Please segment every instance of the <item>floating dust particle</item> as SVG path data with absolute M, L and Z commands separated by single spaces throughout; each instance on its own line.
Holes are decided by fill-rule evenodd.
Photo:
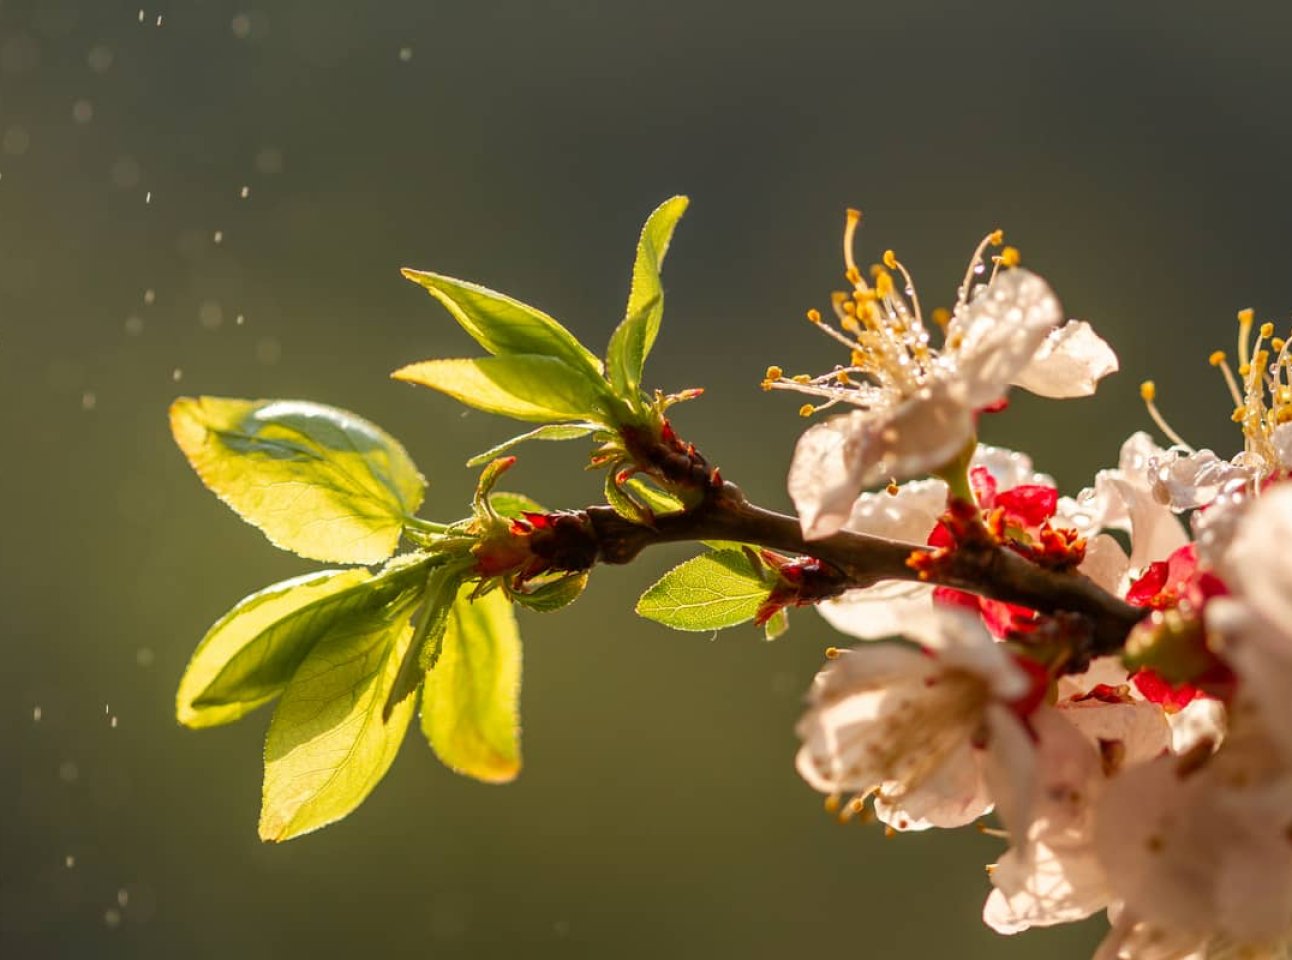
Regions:
M 82 409 L 86 411 L 92 411 L 96 406 L 97 402 L 97 398 L 94 392 L 90 391 L 86 391 L 82 394 L 81 403 Z
M 115 929 L 120 925 L 122 917 L 120 910 L 114 907 L 110 907 L 104 911 L 103 919 L 106 926 L 111 929 Z
M 182 368 L 176 367 L 172 372 L 171 377 L 173 382 L 180 382 L 183 377 L 183 372 Z
M 82 125 L 88 123 L 92 120 L 94 113 L 93 103 L 87 99 L 79 99 L 73 104 L 72 113 L 72 117 L 75 122 Z
M 242 314 L 238 314 L 235 319 L 235 324 L 238 326 L 243 326 L 245 323 L 245 316 Z
M 156 297 L 155 290 L 151 288 L 145 290 L 143 301 L 144 300 L 145 305 L 151 306 L 155 301 Z
M 124 323 L 124 328 L 126 333 L 131 336 L 138 336 L 142 334 L 144 327 L 144 321 L 139 317 L 135 315 L 128 316 Z
M 79 767 L 72 761 L 68 760 L 61 763 L 59 767 L 58 774 L 59 778 L 62 782 L 70 784 L 76 782 L 79 778 Z
M 398 53 L 399 60 L 402 62 L 410 62 L 413 56 L 413 51 L 411 47 L 405 46 L 406 47 L 401 47 Z
M 145 204 L 151 204 L 152 196 L 152 191 L 150 190 L 146 192 L 145 199 Z
M 222 244 L 224 237 L 223 230 L 215 230 L 212 236 L 212 240 L 216 245 Z
M 249 38 L 252 31 L 252 25 L 250 16 L 244 13 L 239 13 L 233 17 L 230 25 L 233 35 L 240 40 Z
M 155 26 L 159 28 L 163 26 L 164 19 L 162 15 L 158 15 L 156 19 Z
M 127 889 L 123 887 L 118 889 L 116 896 L 116 899 L 118 906 L 124 909 L 128 906 L 129 898 L 129 894 Z
M 38 723 L 41 721 L 43 714 L 43 710 L 41 706 L 37 705 L 33 709 L 33 722 Z
M 138 12 L 138 22 L 142 24 L 145 20 L 145 10 L 141 7 Z
M 65 856 L 64 861 L 65 868 L 70 869 L 75 867 L 76 859 L 74 855 L 69 854 Z
M 2 140 L 0 140 L 0 148 L 7 154 L 13 156 L 20 156 L 26 153 L 30 146 L 30 135 L 24 127 L 17 125 L 12 125 L 5 129 Z
M 115 730 L 118 726 L 118 717 L 112 716 L 110 719 L 110 727 Z
M 250 188 L 247 184 L 241 187 L 239 195 L 241 199 L 247 199 L 250 194 Z
M 259 173 L 266 175 L 273 175 L 282 173 L 284 168 L 284 155 L 278 147 L 266 146 L 257 153 L 254 160 L 254 166 Z
M 137 649 L 135 656 L 136 664 L 140 667 L 146 668 L 152 666 L 155 660 L 155 655 L 152 649 L 147 647 L 141 647 Z

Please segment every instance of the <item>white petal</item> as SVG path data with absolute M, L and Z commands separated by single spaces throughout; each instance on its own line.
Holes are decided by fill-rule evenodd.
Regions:
M 855 411 L 814 425 L 804 432 L 796 446 L 788 477 L 788 490 L 798 512 L 805 538 L 820 538 L 835 532 L 843 525 L 862 486 L 860 471 L 857 466 L 862 426 L 868 415 L 865 411 Z
M 984 764 L 984 777 L 999 818 L 1011 837 L 1026 837 L 1032 818 L 1036 777 L 1036 748 L 1031 735 L 1012 710 L 996 702 L 987 706 L 988 741 Z
M 933 604 L 933 587 L 919 582 L 886 581 L 869 588 L 849 591 L 837 598 L 817 605 L 819 614 L 837 630 L 861 639 L 873 640 L 900 635 L 912 619 L 924 616 L 931 612 Z
M 1048 926 L 1080 920 L 1107 906 L 1108 894 L 1103 871 L 1092 848 L 1057 850 L 1039 842 L 1023 864 L 1015 851 L 1007 852 L 998 864 L 991 878 L 998 887 L 989 897 L 983 911 L 984 921 L 999 933 L 1014 934 L 1035 926 Z
M 991 810 L 991 802 L 982 774 L 979 753 L 967 738 L 945 758 L 939 767 L 914 790 L 903 793 L 899 801 L 887 801 L 882 795 L 875 798 L 874 811 L 879 820 L 901 831 L 920 831 L 936 827 L 947 829 L 968 825 Z
M 1235 592 L 1242 596 L 1270 623 L 1292 631 L 1292 565 L 1288 561 L 1288 548 L 1292 540 L 1292 485 L 1276 485 L 1256 500 L 1240 521 L 1229 548 L 1220 559 L 1217 572 Z
M 1121 545 L 1110 535 L 1100 533 L 1088 539 L 1085 558 L 1079 566 L 1078 571 L 1109 592 L 1120 594 L 1123 580 L 1128 572 L 1129 560 Z M 1061 522 L 1055 526 L 1062 526 Z
M 903 626 L 902 633 L 934 653 L 939 663 L 977 675 L 996 698 L 1007 702 L 1022 696 L 1029 690 L 1030 680 L 1012 658 L 1004 645 L 997 642 L 986 629 L 980 617 L 960 608 L 933 605 L 925 615 L 913 615 Z
M 844 528 L 852 531 L 923 546 L 946 508 L 947 488 L 945 482 L 934 478 L 901 484 L 894 495 L 886 492 L 860 494 L 853 505 Z
M 1026 367 L 1015 378 L 1013 383 L 1038 395 L 1053 398 L 1081 397 L 1093 394 L 1100 379 L 1118 370 L 1119 366 L 1116 355 L 1106 342 L 1085 321 L 1070 321 L 1048 335 Z
M 1155 499 L 1176 511 L 1184 511 L 1208 505 L 1231 483 L 1245 484 L 1253 479 L 1254 471 L 1250 466 L 1221 459 L 1214 452 L 1204 449 L 1189 454 L 1173 448 L 1151 459 L 1149 464 L 1150 478 Z
M 985 444 L 978 444 L 970 463 L 970 468 L 981 467 L 986 468 L 1002 491 L 1022 485 L 1035 485 L 1056 486 L 1053 478 L 1047 475 L 1034 472 L 1032 459 L 1026 454 L 1005 448 L 996 447 Z
M 1003 398 L 1010 383 L 1031 361 L 1048 335 L 1064 318 L 1057 298 L 1044 279 L 1024 269 L 1002 270 L 991 283 L 978 291 L 961 316 L 956 316 L 948 329 L 949 341 L 957 342 L 956 359 L 958 372 L 968 391 L 968 402 L 977 409 Z
M 1126 703 L 1107 703 L 1094 699 L 1061 703 L 1059 712 L 1092 744 L 1103 742 L 1118 742 L 1122 747 L 1121 766 L 1129 766 L 1148 761 L 1162 754 L 1170 747 L 1171 731 L 1166 714 L 1158 704 L 1142 700 Z

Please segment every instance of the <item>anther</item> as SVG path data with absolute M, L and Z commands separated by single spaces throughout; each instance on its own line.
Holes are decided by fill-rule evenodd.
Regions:
M 765 375 L 766 379 L 772 381 L 779 380 L 784 376 L 782 368 L 776 365 L 772 365 L 767 368 Z
M 842 652 L 839 648 L 831 646 L 826 648 L 825 653 L 825 657 L 830 660 L 835 660 L 839 658 Z
M 1005 235 L 1003 229 L 998 228 L 987 236 L 988 244 L 998 246 L 1003 243 Z
M 808 403 L 801 406 L 798 412 L 800 416 L 806 418 L 812 416 L 816 409 L 813 404 Z
M 822 321 L 822 317 L 818 309 L 813 308 L 806 311 L 806 318 L 814 324 L 820 324 Z
M 1156 387 L 1154 381 L 1150 380 L 1146 380 L 1141 383 L 1140 388 L 1140 394 L 1142 399 L 1147 403 L 1151 403 L 1155 401 L 1156 395 Z
M 997 261 L 1003 266 L 1009 268 L 1017 267 L 1021 261 L 1021 256 L 1017 248 L 1011 246 L 1007 246 L 1002 249 Z
M 886 493 L 892 496 L 897 496 L 900 491 L 900 487 L 895 480 L 890 480 L 885 489 Z
M 1262 338 L 1269 338 L 1273 336 L 1274 330 L 1274 324 L 1271 322 L 1264 322 L 1259 329 L 1259 333 Z
M 802 384 L 806 384 L 810 383 L 812 378 L 806 374 L 799 374 L 790 379 L 795 383 Z
M 895 253 L 891 248 L 884 251 L 882 257 L 882 261 L 885 267 L 891 270 L 897 269 L 897 262 Z
M 944 329 L 949 323 L 951 319 L 951 311 L 944 307 L 939 307 L 932 310 L 931 318 L 935 324 Z
M 1226 354 L 1220 350 L 1216 350 L 1209 356 L 1208 361 L 1211 366 L 1218 367 L 1226 363 Z

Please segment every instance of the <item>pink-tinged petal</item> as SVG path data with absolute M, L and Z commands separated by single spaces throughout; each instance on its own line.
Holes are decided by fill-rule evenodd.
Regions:
M 959 375 L 968 392 L 968 402 L 976 409 L 991 405 L 1004 396 L 1011 381 L 1029 364 L 1048 335 L 1063 319 L 1062 310 L 1054 293 L 1042 278 L 1024 269 L 1003 270 L 992 282 L 978 291 L 963 313 L 954 317 L 948 328 L 948 344 L 954 344 Z
M 1251 605 L 1239 599 L 1220 597 L 1207 604 L 1206 619 L 1211 639 L 1221 657 L 1237 674 L 1243 695 L 1257 710 L 1269 735 L 1288 758 L 1292 760 L 1292 651 L 1287 622 L 1277 623 L 1269 620 Z
M 1129 567 L 1129 560 L 1121 545 L 1110 535 L 1101 533 L 1088 538 L 1085 558 L 1077 569 L 1081 573 L 1109 592 L 1117 593 Z
M 933 653 L 941 664 L 962 670 L 979 677 L 995 697 L 1005 703 L 1026 695 L 1031 687 L 1030 679 L 1014 660 L 1006 647 L 993 639 L 977 616 L 958 608 L 933 606 L 927 615 L 913 618 L 903 626 L 903 633 Z
M 947 486 L 942 480 L 930 479 L 905 483 L 896 488 L 896 492 L 862 493 L 853 504 L 845 526 L 847 530 L 914 544 L 924 544 L 929 534 L 946 508 Z
M 1092 848 L 1056 849 L 1038 841 L 1024 859 L 1015 851 L 1006 852 L 991 875 L 996 886 L 984 906 L 983 919 L 993 929 L 1002 934 L 1014 934 L 1033 927 L 1049 926 L 1080 920 L 1107 906 L 1108 896 L 1103 870 Z
M 1032 820 L 1037 761 L 1035 743 L 1030 733 L 1011 709 L 993 702 L 986 708 L 987 741 L 983 767 L 984 777 L 998 816 L 1011 837 L 1025 838 Z
M 1031 360 L 1013 380 L 1015 385 L 1041 396 L 1052 398 L 1066 398 L 1086 396 L 1094 394 L 1099 380 L 1119 369 L 1118 359 L 1109 345 L 1085 321 L 1069 321 L 1060 328 L 1051 332 L 1040 345 Z
M 1155 500 L 1149 490 L 1126 480 L 1115 478 L 1111 482 L 1112 486 L 1122 498 L 1126 508 L 1132 548 L 1129 564 L 1132 569 L 1139 569 L 1153 561 L 1164 559 L 1188 542 L 1188 536 L 1178 519 L 1171 511 Z
M 1061 703 L 1060 711 L 1069 723 L 1091 744 L 1117 744 L 1116 753 L 1105 757 L 1105 764 L 1116 764 L 1109 773 L 1156 758 L 1170 748 L 1171 730 L 1166 713 L 1156 704 L 1141 700 L 1110 704 L 1093 698 Z
M 1208 449 L 1186 453 L 1174 448 L 1150 459 L 1149 477 L 1155 499 L 1176 511 L 1183 511 L 1208 505 L 1231 483 L 1246 484 L 1254 478 L 1255 472 L 1251 466 L 1224 460 Z
M 1052 477 L 1034 472 L 1032 459 L 1025 454 L 1004 448 L 996 447 L 985 444 L 979 444 L 971 461 L 971 467 L 981 467 L 986 469 L 994 479 L 998 489 L 1009 489 L 1026 484 L 1033 484 L 1054 487 L 1055 483 Z
M 1171 750 L 1178 755 L 1186 754 L 1204 741 L 1218 745 L 1224 740 L 1227 724 L 1227 713 L 1221 701 L 1208 698 L 1197 698 L 1167 717 L 1171 730 Z
M 904 793 L 899 802 L 885 801 L 882 788 L 874 803 L 875 814 L 880 821 L 900 831 L 920 831 L 932 828 L 955 828 L 969 824 L 990 811 L 991 803 L 981 771 L 979 752 L 966 740 L 947 756 L 934 773 L 923 782 L 918 789 Z

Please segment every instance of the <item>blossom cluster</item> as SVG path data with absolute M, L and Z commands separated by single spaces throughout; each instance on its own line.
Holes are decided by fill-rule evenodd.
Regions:
M 1011 384 L 1048 397 L 1082 397 L 1117 366 L 1116 356 L 1085 322 L 1068 321 L 1047 282 L 1019 266 L 1019 254 L 991 234 L 976 251 L 952 307 L 925 320 L 909 274 L 890 250 L 865 280 L 850 252 L 858 215 L 850 214 L 844 241 L 849 290 L 833 296 L 837 327 L 812 312 L 808 318 L 849 350 L 849 362 L 822 376 L 789 377 L 771 367 L 763 387 L 798 391 L 815 399 L 803 414 L 842 405 L 850 410 L 808 428 L 797 445 L 788 485 L 809 541 L 847 530 L 910 543 L 925 564 L 984 543 L 1094 583 L 1144 613 L 1120 651 L 1094 648 L 1082 618 L 1042 612 L 918 580 L 882 582 L 821 603 L 819 612 L 838 630 L 870 643 L 834 650 L 809 691 L 796 768 L 840 820 L 877 818 L 895 832 L 967 826 L 994 812 L 1008 845 L 990 871 L 984 921 L 1001 934 L 1074 921 L 1105 911 L 1112 926 L 1096 955 L 1105 958 L 1283 957 L 1292 942 L 1292 569 L 1285 546 L 1292 541 L 1292 356 L 1268 323 L 1255 330 L 1250 311 L 1240 313 L 1237 373 L 1220 353 L 1212 355 L 1232 393 L 1244 447 L 1232 460 L 1188 446 L 1158 412 L 1151 382 L 1141 392 L 1170 447 L 1137 432 L 1124 442 L 1119 461 L 1075 497 L 1063 497 L 1026 455 L 976 443 L 978 419 L 1002 409 Z

